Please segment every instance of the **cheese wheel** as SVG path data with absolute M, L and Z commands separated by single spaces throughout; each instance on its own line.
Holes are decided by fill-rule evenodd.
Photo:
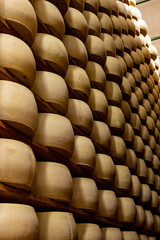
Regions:
M 141 190 L 140 201 L 143 203 L 149 203 L 151 199 L 151 191 L 149 185 L 145 184 L 141 184 Z
M 131 53 L 132 47 L 131 43 L 127 35 L 123 34 L 121 34 L 121 38 L 124 46 L 124 51 L 129 54 Z
M 101 32 L 100 37 L 102 40 L 106 49 L 107 55 L 107 56 L 111 56 L 115 57 L 116 55 L 116 46 L 114 40 L 112 36 L 106 33 L 102 33 Z
M 115 34 L 112 34 L 112 36 L 115 42 L 116 48 L 116 54 L 122 57 L 123 57 L 124 49 L 124 45 L 122 40 L 121 37 Z
M 27 88 L 19 84 L 12 82 L 4 80 L 0 80 L 0 87 L 1 91 L 0 100 L 0 119 L 5 121 L 6 122 L 10 125 L 24 133 L 29 136 L 32 137 L 34 136 L 37 128 L 38 120 L 38 111 L 35 99 L 31 91 Z
M 116 57 L 119 61 L 122 68 L 122 74 L 123 76 L 126 76 L 126 73 L 127 73 L 127 66 L 125 61 L 124 58 L 121 57 L 121 56 L 116 56 Z M 123 79 L 123 78 L 122 78 Z M 123 81 L 123 80 L 122 81 Z
M 147 230 L 148 231 L 153 229 L 154 221 L 153 215 L 151 211 L 149 210 L 145 210 L 145 230 Z
M 118 200 L 118 221 L 122 223 L 134 223 L 136 218 L 136 206 L 133 199 L 132 198 L 124 197 L 120 197 L 116 199 Z
M 99 7 L 99 0 L 85 0 L 85 9 L 87 9 L 87 10 L 92 12 L 97 15 Z
M 71 157 L 73 151 L 74 145 L 74 134 L 70 121 L 65 117 L 61 116 L 57 114 L 45 113 L 39 113 L 39 117 L 38 126 L 34 140 L 43 145 L 51 148 L 55 151 L 68 158 Z
M 138 54 L 140 61 L 141 64 L 144 64 L 145 62 L 145 58 L 143 53 L 142 50 L 141 50 L 137 48 L 136 51 L 137 55 Z
M 131 50 L 131 57 L 133 61 L 133 67 L 139 69 L 141 61 L 140 63 L 140 60 L 139 55 L 138 55 L 136 51 L 135 53 L 136 49 L 135 48 L 132 52 Z M 135 47 L 136 47 L 136 46 L 135 45 Z M 135 50 L 135 51 L 134 52 L 134 50 Z
M 110 129 L 113 134 L 120 135 L 124 132 L 125 124 L 125 119 L 121 109 L 115 106 L 109 106 L 108 108 L 108 112 L 106 120 L 107 124 L 108 125 Z
M 127 72 L 126 74 L 126 78 L 127 78 L 130 84 L 131 88 L 132 93 L 134 91 L 135 91 L 136 85 L 135 79 L 132 73 Z M 135 93 L 136 93 L 137 92 L 135 92 Z
M 76 65 L 82 68 L 85 68 L 87 64 L 88 58 L 87 51 L 85 46 L 82 41 L 78 38 L 70 35 L 65 35 L 63 39 L 63 42 L 65 46 L 68 53 L 69 58 L 70 62 L 70 64 Z
M 155 175 L 154 189 L 158 191 L 160 191 L 160 176 L 159 175 Z
M 83 11 L 83 14 L 87 22 L 88 26 L 88 32 L 90 35 L 94 35 L 98 37 L 100 36 L 101 28 L 100 22 L 97 16 L 98 15 L 96 15 L 90 11 L 85 11 L 87 10 Z
M 131 85 L 129 80 L 127 79 L 129 78 L 123 77 L 121 86 L 120 87 L 122 92 L 123 98 L 124 100 L 128 101 L 130 99 L 131 91 Z
M 95 166 L 95 162 L 96 154 L 94 146 L 92 142 L 89 138 L 82 136 L 80 136 L 76 135 L 74 139 L 74 148 L 72 156 L 70 159 L 70 161 L 71 161 L 77 165 L 79 165 L 89 170 L 89 171 L 93 171 L 93 170 Z
M 142 47 L 142 51 L 144 55 L 145 59 L 145 61 L 148 65 L 149 64 L 151 57 L 151 55 L 149 49 L 145 47 Z
M 110 17 L 106 14 L 102 12 L 98 12 L 98 15 L 97 15 L 99 19 L 101 27 L 101 32 L 106 33 L 112 35 L 113 31 L 113 25 Z
M 143 19 L 138 19 L 138 21 L 140 28 L 140 33 L 145 37 L 147 35 L 148 31 L 148 27 L 146 23 Z
M 151 118 L 153 117 L 147 116 L 146 127 L 147 127 L 150 134 L 153 134 L 154 132 L 155 127 L 155 123 L 153 119 Z
M 39 196 L 56 200 L 56 201 L 60 201 L 68 203 L 70 202 L 72 194 L 72 190 L 73 184 L 71 175 L 69 170 L 65 165 L 57 163 L 51 162 L 37 162 L 37 174 L 33 191 L 33 193 Z
M 133 65 L 133 61 L 130 55 L 131 54 L 129 54 L 126 52 L 124 52 L 124 57 L 123 57 L 127 67 L 127 71 L 130 72 L 132 72 Z
M 121 36 L 122 30 L 121 22 L 120 21 L 118 17 L 114 15 L 111 15 L 111 18 L 113 26 L 113 33 L 117 35 Z M 114 1 L 115 3 L 117 2 L 115 1 Z M 113 12 L 113 9 L 112 10 Z
M 128 30 L 128 34 L 132 35 L 131 36 L 135 37 L 136 31 L 135 25 L 132 19 L 127 18 Z
M 125 165 L 130 169 L 135 171 L 137 167 L 137 158 L 135 152 L 131 149 L 126 149 L 126 154 Z
M 124 231 L 122 232 L 123 236 L 123 239 L 126 240 L 139 240 L 139 238 L 137 232 L 133 231 Z
M 147 119 L 147 113 L 145 109 L 142 105 L 139 105 L 138 110 L 138 114 L 140 118 L 141 122 L 141 124 L 145 124 Z M 142 132 L 142 127 L 141 130 Z
M 151 149 L 150 146 L 144 145 L 144 159 L 146 163 L 151 164 L 152 164 L 153 158 L 153 154 Z
M 0 16 L 6 20 L 11 26 L 12 28 L 16 30 L 16 31 L 28 44 L 32 45 L 34 40 L 36 36 L 37 30 L 37 18 L 34 10 L 31 4 L 28 0 L 24 0 L 19 2 L 18 0 L 1 0 L 0 3 L 1 6 L 0 11 Z
M 99 190 L 98 193 L 98 207 L 97 211 L 101 216 L 109 218 L 114 219 L 117 217 L 118 205 L 117 199 L 115 193 L 113 191 L 107 190 Z
M 102 153 L 97 153 L 95 158 L 96 162 L 94 171 L 94 175 L 99 178 L 104 180 L 105 181 L 109 182 L 113 182 L 115 175 L 115 168 L 114 163 L 112 159 L 109 155 L 101 154 Z
M 100 120 L 105 121 L 107 115 L 108 107 L 108 103 L 106 97 L 103 92 L 97 89 L 91 88 L 90 96 L 89 98 L 88 105 L 89 105 L 91 109 L 95 120 Z
M 130 192 L 130 196 L 138 198 L 140 196 L 141 186 L 139 179 L 136 175 L 133 175 L 131 176 L 132 180 L 131 188 Z
M 85 0 L 70 0 L 70 6 L 82 12 L 83 12 L 85 3 Z
M 125 191 L 129 191 L 131 187 L 131 174 L 129 168 L 125 166 L 121 165 L 115 165 L 115 176 L 114 183 L 115 187 L 121 190 Z
M 141 50 L 142 48 L 142 44 L 141 40 L 139 36 L 139 35 L 138 33 L 135 37 L 136 45 L 137 45 L 137 49 Z M 140 29 L 139 30 L 140 32 Z
M 8 139 L 0 138 L 0 181 L 12 186 L 29 191 L 32 189 L 35 181 L 37 167 L 36 162 L 36 160 L 32 150 L 29 146 L 19 141 Z
M 108 15 L 109 17 L 111 15 L 112 11 L 112 6 L 110 2 L 110 1 L 99 0 L 99 12 L 102 12 Z
M 36 65 L 35 60 L 33 54 L 31 50 L 26 43 L 19 39 L 19 38 L 6 34 L 0 33 L 0 47 L 1 51 L 0 58 L 0 65 L 5 68 L 14 75 L 17 76 L 15 77 L 27 86 L 27 87 L 31 87 L 35 79 L 36 71 Z
M 77 224 L 78 240 L 102 240 L 102 234 L 101 230 L 98 225 L 91 223 L 81 223 Z
M 120 1 L 116 1 L 118 8 L 119 12 L 119 16 L 122 16 L 125 20 L 127 17 L 127 10 L 124 3 Z
M 39 240 L 52 240 L 53 238 L 57 239 L 66 240 L 76 240 L 77 238 L 77 227 L 74 219 L 72 214 L 68 212 L 38 212 L 37 214 L 39 222 Z
M 122 135 L 122 137 L 125 142 L 125 143 L 128 147 L 132 147 L 134 136 L 134 132 L 132 127 L 129 123 L 125 123 L 125 126 L 124 131 Z
M 0 206 L 0 213 L 1 211 L 0 218 L 0 240 L 5 240 L 3 239 L 11 240 L 15 239 L 18 240 L 22 240 L 22 239 L 26 240 L 30 239 L 31 240 L 37 240 L 38 238 L 39 229 L 39 225 L 36 213 L 35 212 L 34 208 L 28 205 L 16 204 L 5 203 L 1 203 Z
M 111 138 L 111 143 L 109 151 L 111 156 L 113 159 L 114 160 L 119 162 L 122 163 L 124 162 L 126 154 L 126 147 L 125 143 L 121 137 L 112 135 Z
M 144 95 L 144 97 L 147 97 L 149 93 L 149 90 L 148 86 L 145 82 L 141 82 L 141 89 Z
M 90 61 L 88 61 L 86 68 L 87 69 L 85 69 L 90 81 L 92 86 L 102 91 L 104 91 L 106 83 L 106 78 L 105 73 L 103 69 L 98 63 Z
M 154 153 L 156 149 L 156 141 L 153 135 L 149 135 L 149 145 L 151 148 Z
M 44 23 L 54 36 L 60 39 L 62 39 L 65 33 L 65 26 L 63 18 L 59 10 L 55 5 L 50 2 L 42 0 L 40 2 L 39 0 L 35 2 L 34 1 L 33 5 L 36 13 L 40 20 Z M 45 8 L 45 12 L 44 10 Z
M 98 121 L 93 121 L 93 126 L 90 136 L 91 140 L 95 143 L 94 144 L 99 146 L 105 149 L 109 149 L 110 147 L 111 139 L 111 135 L 110 131 L 108 127 L 104 122 Z
M 88 104 L 80 100 L 74 99 L 69 99 L 68 111 L 66 115 L 66 116 L 71 122 L 73 126 L 77 127 L 81 130 L 87 135 L 88 135 L 91 133 L 93 125 L 93 116 L 90 108 Z
M 141 137 L 136 135 L 134 135 L 133 145 L 133 149 L 135 152 L 138 158 L 139 157 L 143 157 L 144 155 L 144 148 L 145 146 Z
M 140 240 L 148 240 L 148 237 L 146 235 L 140 234 L 139 236 Z
M 154 209 L 158 209 L 159 205 L 159 197 L 157 192 L 155 191 L 151 191 L 151 208 Z
M 122 33 L 124 34 L 128 34 L 128 25 L 126 20 L 123 16 L 119 15 L 118 18 L 122 28 Z M 116 2 L 118 2 L 117 0 Z
M 154 221 L 154 232 L 156 233 L 160 233 L 160 219 L 159 215 L 153 215 Z
M 123 237 L 120 229 L 118 228 L 114 228 L 108 227 L 106 228 L 101 228 L 102 233 L 103 235 L 103 239 L 106 240 L 110 239 L 111 240 L 123 240 Z
M 147 171 L 147 179 L 146 183 L 150 185 L 151 186 L 153 186 L 154 182 L 154 173 L 152 169 L 153 168 L 148 168 Z M 153 159 L 153 154 L 152 157 Z
M 66 49 L 63 43 L 57 38 L 51 35 L 43 33 L 37 33 L 35 40 L 32 47 L 33 47 L 33 50 L 44 60 L 51 66 L 55 73 L 56 73 L 63 77 L 65 76 L 68 68 L 68 57 Z
M 141 130 L 141 122 L 139 117 L 138 114 L 134 113 L 131 113 L 131 116 L 130 123 L 133 129 L 135 134 L 139 135 Z
M 159 170 L 160 166 L 160 162 L 158 157 L 156 156 L 158 155 L 153 155 L 153 159 L 152 166 L 154 170 Z
M 91 88 L 90 83 L 89 77 L 84 69 L 77 66 L 71 65 L 70 64 L 67 73 L 65 77 L 65 80 L 68 86 L 70 93 L 71 96 L 72 94 L 76 96 L 78 95 L 79 96 L 81 100 L 88 101 L 90 93 Z
M 135 87 L 135 93 L 137 97 L 139 104 L 142 104 L 143 102 L 144 96 L 142 91 L 140 87 Z M 138 114 L 139 116 L 139 111 L 140 105 L 138 108 Z M 143 105 L 142 107 L 144 108 Z M 143 111 L 142 112 L 143 114 Z M 146 112 L 146 114 L 147 114 L 147 113 Z
M 94 180 L 87 178 L 80 178 L 76 177 L 78 178 L 73 178 L 73 188 L 72 199 L 70 205 L 76 208 L 80 209 L 84 209 L 91 212 L 95 212 L 97 210 L 98 196 L 98 190 L 95 182 L 94 181 Z
M 136 205 L 136 210 L 137 212 L 135 224 L 136 227 L 144 227 L 145 219 L 145 213 L 143 207 L 140 205 Z
M 119 84 L 123 83 L 122 82 L 122 68 L 117 58 L 111 57 L 112 56 L 107 56 L 107 61 L 106 61 L 104 69 L 106 74 L 107 80 L 113 81 L 118 83 Z
M 107 100 L 110 106 L 111 105 L 118 106 L 120 107 L 121 105 L 122 97 L 122 93 L 120 88 L 118 84 L 112 81 L 106 81 L 106 85 L 104 93 L 105 93 Z
M 133 68 L 132 70 L 132 74 L 135 80 L 136 84 L 136 85 L 140 87 L 142 78 L 140 73 L 137 69 Z
M 139 178 L 140 179 L 145 180 L 147 177 L 147 169 L 146 164 L 144 160 L 140 158 L 137 158 L 137 167 L 136 174 Z
M 74 8 L 69 7 L 67 12 L 64 17 L 65 22 L 66 26 L 66 31 L 70 34 L 75 36 L 81 40 L 81 41 L 85 42 L 88 34 L 88 27 L 87 22 L 85 18 L 81 12 Z
M 130 98 L 128 102 L 129 102 L 131 108 L 133 113 L 137 113 L 139 104 L 138 101 L 138 99 L 135 93 L 133 92 L 131 92 Z
M 32 91 L 42 98 L 44 101 L 48 102 L 60 113 L 64 115 L 67 113 L 68 107 L 69 96 L 67 86 L 63 78 L 56 74 L 51 72 L 43 71 L 37 71 L 36 74 L 36 78 L 34 83 L 32 87 Z
M 88 52 L 89 58 L 89 60 L 94 61 L 101 65 L 103 67 L 105 65 L 106 59 L 106 51 L 105 46 L 103 42 L 99 37 L 92 35 L 88 35 L 85 45 Z
M 129 0 L 129 5 L 136 7 L 136 0 Z
M 131 109 L 127 101 L 122 100 L 121 105 L 121 109 L 124 115 L 125 119 L 127 122 L 130 121 L 131 115 Z

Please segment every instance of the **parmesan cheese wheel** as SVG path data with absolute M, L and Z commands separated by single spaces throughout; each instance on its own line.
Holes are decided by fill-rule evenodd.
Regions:
M 35 79 L 36 71 L 36 65 L 35 60 L 33 54 L 31 50 L 27 45 L 27 44 L 18 38 L 10 35 L 1 33 L 0 36 L 0 53 L 1 51 L 0 58 L 0 65 L 5 68 L 14 75 L 22 82 L 28 87 L 31 87 Z
M 106 49 L 107 55 L 107 56 L 111 56 L 115 57 L 116 55 L 116 46 L 114 40 L 112 36 L 106 33 L 101 33 L 101 34 L 100 36 L 103 42 Z
M 160 176 L 159 175 L 155 175 L 154 189 L 158 191 L 160 191 Z
M 88 26 L 88 32 L 90 35 L 94 35 L 98 37 L 100 36 L 101 28 L 100 22 L 97 16 L 98 15 L 96 15 L 90 11 L 85 11 L 87 10 L 83 11 L 83 14 L 87 22 Z
M 131 85 L 129 80 L 127 79 L 129 78 L 123 77 L 122 83 L 120 87 L 121 87 L 122 95 L 123 95 L 123 99 L 128 101 L 130 99 L 131 91 Z
M 140 179 L 145 180 L 147 177 L 147 169 L 146 164 L 144 160 L 140 158 L 137 158 L 137 167 L 136 174 L 139 178 Z
M 146 163 L 151 164 L 152 164 L 153 156 L 152 150 L 151 150 L 150 146 L 146 145 L 144 145 L 144 159 Z
M 48 102 L 59 112 L 64 115 L 67 113 L 68 107 L 69 96 L 67 86 L 63 78 L 56 74 L 51 72 L 43 71 L 37 71 L 36 74 L 36 78 L 34 83 L 32 87 L 32 91 L 42 98 L 44 101 Z
M 134 132 L 132 127 L 129 123 L 125 123 L 125 126 L 124 131 L 122 137 L 126 144 L 126 145 L 131 147 L 133 143 L 134 136 Z
M 141 186 L 139 179 L 136 175 L 133 175 L 131 176 L 132 180 L 131 188 L 130 192 L 130 196 L 138 198 L 140 196 Z
M 132 20 L 128 18 L 127 17 L 128 30 L 128 34 L 129 34 L 134 37 L 135 37 L 136 31 L 135 25 L 133 21 L 134 20 Z
M 98 193 L 99 196 L 98 201 L 98 210 L 97 210 L 98 212 L 101 216 L 109 218 L 114 219 L 117 217 L 118 205 L 117 199 L 115 193 L 113 191 L 107 190 L 99 190 Z
M 140 118 L 141 122 L 141 124 L 145 124 L 147 119 L 147 113 L 145 109 L 142 105 L 139 105 L 138 110 L 138 114 Z M 141 130 L 142 130 L 142 129 L 141 128 Z
M 135 152 L 138 158 L 139 157 L 143 157 L 144 153 L 144 144 L 142 138 L 139 136 L 135 135 L 134 137 L 133 144 L 133 149 Z
M 126 64 L 128 72 L 132 72 L 133 65 L 133 61 L 130 55 L 131 54 L 129 54 L 126 52 L 124 52 L 124 60 Z
M 133 199 L 132 198 L 124 197 L 119 197 L 121 198 L 117 198 L 118 202 L 118 221 L 122 223 L 134 223 L 136 218 L 136 206 Z
M 118 18 L 120 22 L 122 29 L 122 33 L 124 34 L 128 34 L 128 25 L 126 20 L 123 16 L 119 15 Z M 118 2 L 117 0 L 116 2 Z
M 153 229 L 154 221 L 153 215 L 151 211 L 149 210 L 145 210 L 145 230 L 149 230 L 148 231 Z
M 85 18 L 81 12 L 74 8 L 69 7 L 68 11 L 67 12 L 64 17 L 67 32 L 69 32 L 69 34 L 73 35 L 80 39 L 81 41 L 85 42 L 88 34 L 88 27 L 87 22 Z
M 52 240 L 54 237 L 54 239 L 69 240 L 76 240 L 77 238 L 77 227 L 74 219 L 72 214 L 68 212 L 38 212 L 37 214 L 39 222 L 39 240 Z
M 131 174 L 128 167 L 121 165 L 115 165 L 115 176 L 114 183 L 115 187 L 121 190 L 125 191 L 129 191 L 131 187 Z
M 94 118 L 94 119 L 101 120 L 102 120 L 102 121 L 106 119 L 108 108 L 108 103 L 106 97 L 103 92 L 97 89 L 91 88 L 90 96 L 89 99 L 88 104 L 90 107 L 92 111 Z
M 153 168 L 148 168 L 147 171 L 147 179 L 146 183 L 150 185 L 152 187 L 154 183 L 154 173 L 152 169 Z
M 117 5 L 118 5 L 119 15 L 123 17 L 125 20 L 127 17 L 127 10 L 124 3 L 120 1 L 116 1 Z
M 98 63 L 90 61 L 88 61 L 87 65 L 85 70 L 86 70 L 88 76 L 92 86 L 102 91 L 104 91 L 104 90 L 106 83 L 106 78 L 105 73 L 103 69 Z
M 145 61 L 148 65 L 149 64 L 151 57 L 150 53 L 148 48 L 144 47 L 142 47 L 142 51 L 144 55 L 145 59 Z
M 154 132 L 155 127 L 155 123 L 153 119 L 151 118 L 153 117 L 147 116 L 146 127 L 147 127 L 150 134 L 153 134 Z
M 127 101 L 122 100 L 121 105 L 121 109 L 124 115 L 125 119 L 127 122 L 130 121 L 131 115 L 131 109 Z
M 78 38 L 70 35 L 65 35 L 63 39 L 63 42 L 67 50 L 70 61 L 70 64 L 76 65 L 80 67 L 85 68 L 87 64 L 88 58 L 87 51 L 85 46 L 82 41 Z
M 103 239 L 106 240 L 110 240 L 108 239 L 113 240 L 123 240 L 123 237 L 121 232 L 119 228 L 114 228 L 108 227 L 106 228 L 101 228 L 103 236 Z
M 143 227 L 145 222 L 145 213 L 143 207 L 140 205 L 136 205 L 136 210 L 137 212 L 135 224 L 136 227 Z
M 137 69 L 133 68 L 132 70 L 132 74 L 135 80 L 137 86 L 140 86 L 141 82 L 141 78 L 142 80 L 141 75 L 140 73 Z
M 119 84 L 123 83 L 122 82 L 122 68 L 117 58 L 111 57 L 112 56 L 107 56 L 107 61 L 106 61 L 104 69 L 106 74 L 107 80 L 113 81 L 118 83 Z
M 158 157 L 156 156 L 158 155 L 153 155 L 152 169 L 153 168 L 155 170 L 159 170 L 160 166 L 160 162 Z
M 89 58 L 89 60 L 94 61 L 101 65 L 103 67 L 105 65 L 106 59 L 106 50 L 104 44 L 100 38 L 96 36 L 92 35 L 88 35 L 85 45 L 88 52 Z
M 125 165 L 130 169 L 135 171 L 137 167 L 137 158 L 135 152 L 131 149 L 126 149 L 126 154 Z
M 113 160 L 123 163 L 125 159 L 126 153 L 126 146 L 122 138 L 117 136 L 112 135 L 111 138 L 111 143 L 109 151 L 111 156 L 113 159 Z
M 61 116 L 57 114 L 45 113 L 39 113 L 39 119 L 38 126 L 34 140 L 43 145 L 51 148 L 55 151 L 68 158 L 71 157 L 73 151 L 74 145 L 74 134 L 70 121 L 65 117 Z
M 151 199 L 151 191 L 149 185 L 145 184 L 141 184 L 141 194 L 140 199 L 142 203 L 149 203 Z
M 102 12 L 110 16 L 112 12 L 112 6 L 110 2 L 110 1 L 99 0 L 99 12 Z
M 77 127 L 83 131 L 86 135 L 89 135 L 91 133 L 93 125 L 93 116 L 90 108 L 88 104 L 80 100 L 74 99 L 69 99 L 68 111 L 66 116 L 71 122 L 73 126 Z
M 151 208 L 154 209 L 158 209 L 159 205 L 159 197 L 157 192 L 155 191 L 151 191 Z
M 140 61 L 141 64 L 144 64 L 145 62 L 145 58 L 143 53 L 142 50 L 141 50 L 137 48 L 136 51 L 137 55 L 138 54 Z
M 89 171 L 93 171 L 93 170 L 95 166 L 95 159 L 96 155 L 94 146 L 92 142 L 89 138 L 82 136 L 80 136 L 76 135 L 74 141 L 74 148 L 72 156 L 70 159 L 70 161 L 71 161 L 77 165 L 79 165 L 89 170 Z
M 121 109 L 115 106 L 109 106 L 108 108 L 108 112 L 106 120 L 107 124 L 109 127 L 112 133 L 113 134 L 117 135 L 121 135 L 124 131 L 125 125 L 125 119 Z
M 131 86 L 132 93 L 134 91 L 135 91 L 136 85 L 135 79 L 132 73 L 127 72 L 126 74 L 126 78 L 127 78 Z M 136 93 L 137 92 L 135 92 L 135 93 Z
M 121 37 L 124 47 L 124 51 L 129 54 L 131 53 L 132 47 L 131 43 L 127 35 L 123 34 L 122 33 Z
M 101 32 L 106 33 L 112 35 L 113 31 L 113 25 L 110 17 L 106 14 L 102 12 L 98 12 L 98 15 L 97 15 L 99 19 L 101 27 Z
M 140 240 L 148 240 L 148 237 L 146 235 L 140 234 L 139 237 Z
M 126 240 L 139 240 L 139 238 L 137 232 L 133 231 L 124 231 L 122 232 L 123 236 L 123 239 Z
M 70 202 L 72 194 L 72 190 L 73 184 L 71 175 L 69 170 L 65 165 L 57 163 L 51 162 L 37 162 L 37 174 L 33 192 L 35 194 L 42 197 L 54 199 L 58 201 L 66 202 L 66 203 Z
M 133 113 L 136 113 L 138 110 L 139 102 L 138 104 L 138 99 L 135 93 L 133 92 L 131 92 L 130 98 L 128 102 L 129 102 L 131 108 Z
M 121 37 L 115 34 L 112 34 L 112 36 L 115 42 L 116 46 L 116 54 L 122 57 L 123 57 L 124 49 L 124 45 L 122 39 L 120 38 Z
M 28 44 L 32 45 L 34 40 L 36 36 L 37 30 L 37 18 L 34 10 L 31 4 L 28 0 L 24 0 L 19 2 L 18 0 L 1 0 L 0 3 L 1 7 L 0 10 L 0 16 L 6 20 L 16 31 Z
M 68 57 L 67 52 L 63 43 L 57 38 L 51 35 L 43 33 L 37 33 L 35 40 L 32 47 L 33 47 L 33 50 L 44 60 L 51 66 L 55 73 L 56 73 L 63 77 L 65 76 L 68 68 Z
M 78 10 L 82 12 L 83 12 L 85 3 L 85 0 L 70 0 L 70 6 L 77 9 Z
M 139 104 L 143 104 L 141 103 L 143 103 L 143 99 L 144 99 L 143 93 L 140 87 L 135 87 L 135 93 L 137 97 Z M 139 114 L 140 108 L 139 110 L 140 106 L 141 105 L 139 105 L 138 110 L 138 116 Z M 145 110 L 143 106 L 142 106 L 144 110 Z M 142 112 L 143 114 L 143 109 Z M 147 113 L 146 112 L 146 114 L 147 114 Z
M 105 149 L 109 149 L 110 147 L 111 139 L 111 135 L 110 131 L 108 127 L 104 122 L 98 121 L 93 121 L 93 126 L 90 136 L 91 140 L 93 141 L 95 145 L 98 145 L 104 148 Z
M 131 113 L 131 116 L 130 123 L 133 129 L 135 134 L 139 135 L 141 130 L 141 122 L 139 117 L 138 114 L 134 113 Z
M 38 111 L 34 96 L 33 95 L 31 91 L 27 88 L 19 84 L 12 82 L 4 80 L 0 80 L 0 87 L 1 91 L 0 98 L 0 119 L 5 121 L 6 122 L 10 125 L 24 133 L 29 136 L 32 137 L 34 136 L 37 128 L 38 120 Z
M 102 240 L 102 233 L 98 225 L 91 223 L 80 223 L 78 224 L 77 224 L 78 240 Z
M 135 49 L 131 52 L 131 57 L 133 61 L 133 67 L 139 69 L 140 63 L 141 63 L 140 61 L 139 54 L 138 56 L 137 52 L 134 51 Z
M 0 213 L 1 211 L 0 218 L 0 240 L 5 240 L 3 239 L 10 240 L 14 240 L 12 239 L 18 240 L 22 240 L 22 239 L 26 240 L 30 239 L 31 240 L 36 240 L 38 239 L 39 227 L 37 216 L 33 207 L 26 205 L 19 204 L 1 203 L 0 206 Z
M 118 84 L 112 81 L 106 81 L 106 85 L 105 90 L 104 92 L 108 101 L 109 105 L 119 106 L 120 107 L 122 99 L 122 95 L 121 90 Z
M 73 190 L 72 199 L 70 205 L 76 208 L 84 209 L 91 212 L 95 212 L 97 210 L 98 196 L 98 190 L 95 182 L 94 181 L 94 180 L 87 178 L 73 178 Z
M 154 221 L 154 232 L 156 233 L 160 233 L 160 219 L 159 215 L 153 215 Z
M 55 5 L 50 2 L 42 0 L 41 1 L 37 0 L 33 5 L 36 13 L 39 18 L 48 28 L 54 36 L 60 39 L 62 39 L 65 33 L 65 26 L 63 18 L 59 10 Z
M 116 56 L 116 57 L 119 61 L 122 68 L 122 75 L 125 76 L 126 76 L 127 70 L 127 66 L 125 61 L 124 58 L 123 58 L 120 56 Z M 123 78 L 122 77 L 122 79 L 123 79 Z M 122 82 L 123 82 L 123 81 L 122 80 Z
M 114 15 L 111 15 L 111 18 L 113 26 L 113 33 L 118 35 L 121 36 L 122 31 L 122 27 L 120 21 L 118 17 Z M 115 1 L 114 1 L 115 3 L 117 2 Z M 113 12 L 113 9 L 112 10 Z
M 88 76 L 85 70 L 84 69 L 77 66 L 71 65 L 70 64 L 67 73 L 65 77 L 65 80 L 68 86 L 70 93 L 71 96 L 72 94 L 77 96 L 77 95 L 79 96 L 81 100 L 88 101 L 90 93 L 91 86 L 90 85 L 90 81 Z
M 112 159 L 109 155 L 101 154 L 102 153 L 97 153 L 96 156 L 96 162 L 94 171 L 94 175 L 99 178 L 104 180 L 105 181 L 109 182 L 113 182 L 115 175 L 115 168 L 114 163 Z
M 0 138 L 0 181 L 8 184 L 9 185 L 14 186 L 18 188 L 23 189 L 30 191 L 33 187 L 33 186 L 35 179 L 37 167 L 36 162 L 36 160 L 32 150 L 29 146 L 21 142 L 15 140 Z
M 85 9 L 87 9 L 87 10 L 92 12 L 97 15 L 99 7 L 99 0 L 85 0 Z

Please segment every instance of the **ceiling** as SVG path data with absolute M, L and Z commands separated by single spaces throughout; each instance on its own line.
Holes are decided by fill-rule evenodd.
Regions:
M 160 36 L 160 0 L 151 0 L 137 5 L 137 8 L 141 11 L 142 15 L 142 17 L 146 22 L 148 26 L 148 33 L 150 37 L 151 38 L 155 37 Z M 160 56 L 160 39 L 157 40 L 151 42 L 157 49 Z M 137 0 L 138 3 L 141 0 Z

